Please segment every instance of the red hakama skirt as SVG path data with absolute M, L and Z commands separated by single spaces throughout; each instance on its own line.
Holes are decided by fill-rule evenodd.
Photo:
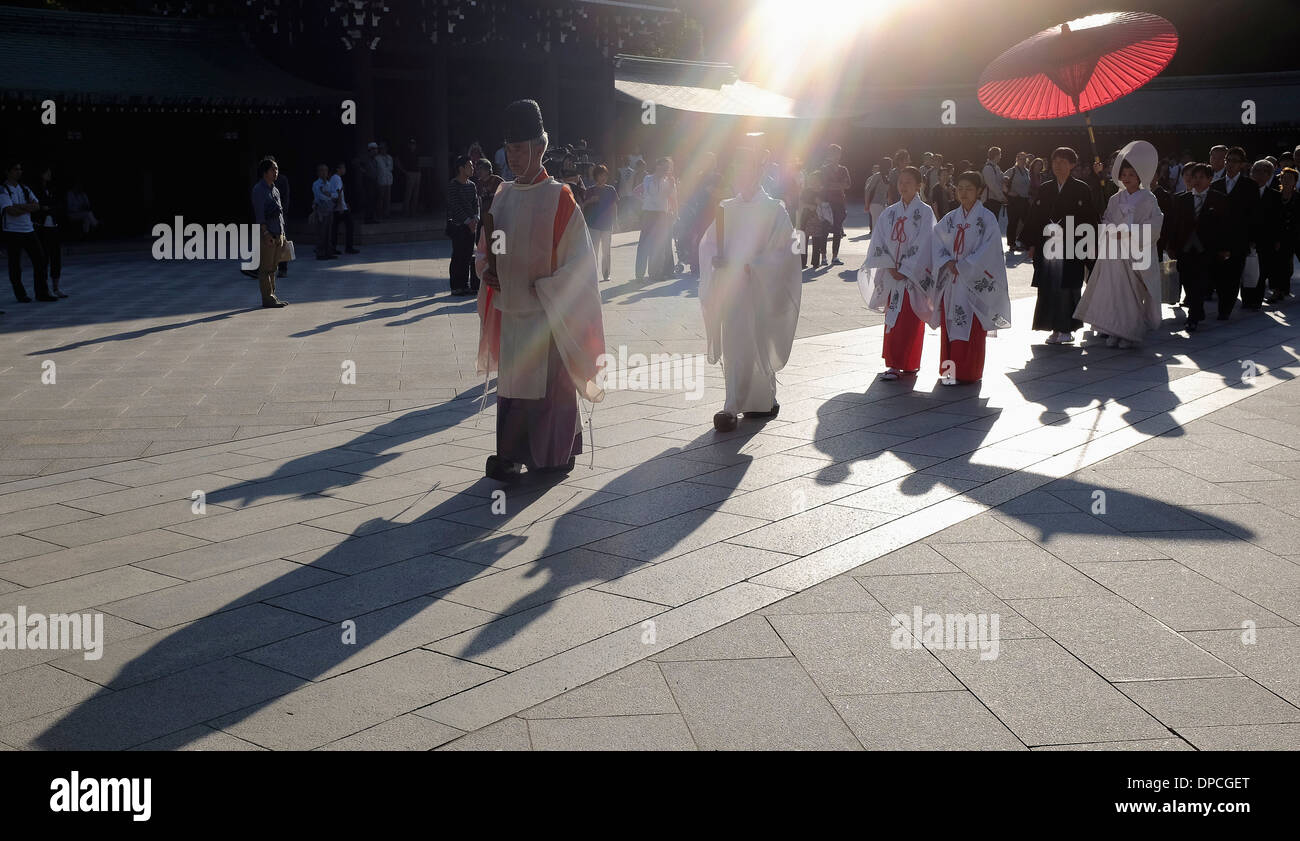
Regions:
M 968 341 L 949 341 L 946 325 L 946 310 L 941 315 L 941 358 L 940 373 L 942 377 L 949 368 L 949 361 L 953 364 L 952 377 L 959 382 L 973 382 L 981 380 L 985 361 L 987 331 L 983 328 L 978 316 L 972 316 L 973 320 Z
M 921 362 L 925 324 L 913 311 L 909 298 L 910 291 L 904 291 L 899 314 L 893 328 L 886 328 L 882 355 L 887 366 L 905 372 L 913 372 L 919 370 Z

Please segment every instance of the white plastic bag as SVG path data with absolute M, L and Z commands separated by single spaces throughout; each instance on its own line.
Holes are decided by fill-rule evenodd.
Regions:
M 1241 287 L 1244 289 L 1254 289 L 1259 285 L 1260 279 L 1260 268 L 1258 255 L 1253 247 L 1246 257 L 1241 278 Z

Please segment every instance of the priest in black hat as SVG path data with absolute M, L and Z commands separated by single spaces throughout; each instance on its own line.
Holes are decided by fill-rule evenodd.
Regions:
M 537 102 L 520 99 L 506 108 L 505 156 L 516 179 L 499 185 L 479 242 L 480 274 L 484 282 L 477 301 L 481 322 L 478 365 L 480 375 L 497 370 L 497 453 L 487 459 L 486 476 L 502 481 L 515 481 L 523 471 L 548 473 L 569 471 L 583 448 L 577 396 L 594 403 L 604 399 L 597 368 L 605 350 L 598 270 L 589 232 L 569 187 L 551 177 L 541 162 L 549 142 Z

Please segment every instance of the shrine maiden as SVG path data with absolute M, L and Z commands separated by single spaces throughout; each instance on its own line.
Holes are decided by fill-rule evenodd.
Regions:
M 922 180 L 916 167 L 906 166 L 900 172 L 898 178 L 900 200 L 885 209 L 877 223 L 874 218 L 868 256 L 858 274 L 859 287 L 870 309 L 886 313 L 883 357 L 888 368 L 880 377 L 885 380 L 897 380 L 901 374 L 917 372 L 920 366 L 925 326 L 933 314 L 932 238 L 935 222 L 933 211 L 917 194 Z
M 980 172 L 966 171 L 957 178 L 956 190 L 959 206 L 945 215 L 935 228 L 933 265 L 938 267 L 935 293 L 936 315 L 941 331 L 941 383 L 945 385 L 974 382 L 982 378 L 985 359 L 985 343 L 988 330 L 1009 328 L 1010 303 L 1003 245 L 997 217 L 977 200 L 984 184 Z

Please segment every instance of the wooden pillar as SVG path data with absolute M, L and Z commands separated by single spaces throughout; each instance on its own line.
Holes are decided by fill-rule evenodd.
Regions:
M 596 94 L 600 124 L 599 135 L 591 140 L 610 168 L 615 170 L 622 164 L 617 159 L 619 150 L 615 148 L 616 143 L 615 120 L 615 100 L 617 92 L 614 86 L 613 66 L 611 61 L 601 58 L 599 80 Z
M 434 57 L 432 73 L 432 142 L 431 153 L 433 157 L 432 183 L 429 195 L 435 208 L 446 207 L 445 189 L 450 180 L 450 131 L 447 102 L 450 91 L 450 83 L 447 52 L 452 48 L 434 48 Z M 437 23 L 441 26 L 441 17 Z
M 553 145 L 558 145 L 561 141 L 559 67 L 557 61 L 549 57 L 549 54 L 543 54 L 542 62 L 543 66 L 543 91 L 541 104 L 544 124 Z
M 360 134 L 359 147 L 363 152 L 366 143 L 376 139 L 375 113 L 377 106 L 375 99 L 372 69 L 372 54 L 367 43 L 357 43 L 352 50 L 354 89 L 357 105 L 357 128 Z

